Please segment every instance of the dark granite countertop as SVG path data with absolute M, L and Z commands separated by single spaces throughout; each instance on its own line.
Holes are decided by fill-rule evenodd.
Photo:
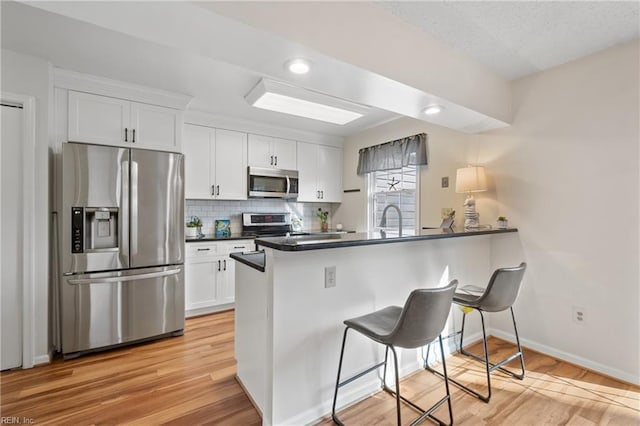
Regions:
M 258 251 L 256 252 L 248 252 L 244 253 L 240 252 L 236 253 L 231 253 L 230 256 L 233 259 L 237 261 L 253 268 L 264 273 L 265 269 L 265 255 L 264 251 Z
M 186 243 L 195 242 L 203 242 L 220 241 L 243 240 L 253 240 L 253 237 L 242 236 L 241 234 L 233 234 L 228 237 L 216 237 L 215 234 L 206 234 L 202 237 L 190 238 L 186 238 L 185 241 Z
M 419 235 L 398 237 L 394 236 L 383 237 L 380 232 L 358 233 L 346 233 L 336 234 L 332 233 L 307 235 L 303 236 L 260 238 L 256 239 L 256 245 L 267 247 L 282 251 L 300 251 L 324 249 L 380 244 L 398 243 L 425 240 L 475 236 L 482 235 L 517 232 L 517 228 L 499 229 L 486 229 L 482 228 L 474 230 L 443 230 L 439 228 L 430 228 L 421 230 Z

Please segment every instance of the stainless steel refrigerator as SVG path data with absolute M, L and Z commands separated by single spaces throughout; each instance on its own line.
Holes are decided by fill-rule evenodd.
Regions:
M 59 248 L 60 266 L 59 299 L 61 351 L 67 358 L 89 351 L 170 334 L 181 334 L 184 328 L 184 163 L 182 154 L 73 143 L 64 143 L 62 154 L 62 201 L 59 216 Z

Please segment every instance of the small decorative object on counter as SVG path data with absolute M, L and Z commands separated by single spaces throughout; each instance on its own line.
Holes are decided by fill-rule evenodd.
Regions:
M 201 219 L 197 216 L 191 216 L 189 222 L 186 223 L 185 238 L 197 238 L 203 236 L 201 231 L 202 223 Z
M 336 230 L 338 231 L 342 231 L 343 227 L 344 226 L 340 223 L 336 224 Z
M 506 217 L 504 216 L 498 216 L 496 224 L 498 229 L 507 229 L 508 227 L 508 221 Z
M 319 219 L 320 219 L 321 225 L 321 231 L 325 232 L 328 231 L 328 211 L 324 211 L 320 208 L 318 208 L 318 212 L 316 214 Z
M 303 227 L 303 219 L 297 216 L 293 216 L 291 220 L 293 231 L 299 232 L 302 231 Z
M 215 236 L 219 238 L 222 237 L 230 237 L 231 235 L 230 220 L 228 219 L 218 219 L 216 220 L 215 221 Z
M 455 210 L 451 210 L 445 215 L 443 215 L 442 220 L 440 227 L 442 229 L 448 230 L 453 228 L 455 216 Z

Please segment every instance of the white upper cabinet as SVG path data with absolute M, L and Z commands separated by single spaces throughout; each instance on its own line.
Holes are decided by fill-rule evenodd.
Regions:
M 70 141 L 108 145 L 180 152 L 181 144 L 180 136 L 181 132 L 182 112 L 175 109 L 133 102 L 121 99 L 70 90 L 68 100 L 68 137 Z
M 127 134 L 131 130 L 130 119 L 130 102 L 119 99 L 95 95 L 79 92 L 69 91 L 68 116 L 69 123 L 68 132 L 68 137 L 70 141 L 109 145 L 125 145 L 125 138 L 130 141 L 131 134 Z
M 299 195 L 297 200 L 301 202 L 342 202 L 342 149 L 328 146 L 314 144 L 310 143 L 298 142 L 297 147 L 297 167 L 299 174 Z
M 190 199 L 205 199 L 212 198 L 211 168 L 213 155 L 212 151 L 215 147 L 211 140 L 212 133 L 209 128 L 199 126 L 187 125 L 184 125 L 183 144 L 183 151 L 185 158 L 185 198 Z
M 248 165 L 254 167 L 274 168 L 292 170 L 296 169 L 296 142 L 291 140 L 259 135 L 249 134 L 248 151 Z
M 217 199 L 236 200 L 247 200 L 247 134 L 239 132 L 220 129 L 215 129 L 215 159 L 214 164 L 216 192 Z
M 185 157 L 185 199 L 204 199 L 247 200 L 247 137 L 245 133 L 185 124 L 183 150 Z
M 132 142 L 135 146 L 144 148 L 179 152 L 181 147 L 181 129 L 182 113 L 177 110 L 158 106 L 131 102 L 131 109 Z

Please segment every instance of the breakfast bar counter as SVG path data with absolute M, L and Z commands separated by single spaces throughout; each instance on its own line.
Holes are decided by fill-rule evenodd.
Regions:
M 392 305 L 402 306 L 410 292 L 417 288 L 431 288 L 446 285 L 451 279 L 458 279 L 461 285 L 486 283 L 495 268 L 520 264 L 524 259 L 517 229 L 497 230 L 490 229 L 465 232 L 426 229 L 416 236 L 392 237 L 370 233 L 313 235 L 256 239 L 256 244 L 261 252 L 251 253 L 251 261 L 236 263 L 236 323 L 235 354 L 237 362 L 237 378 L 261 414 L 264 425 L 305 424 L 314 422 L 330 413 L 344 321 Z M 345 354 L 343 369 L 343 378 L 356 373 L 364 366 L 379 362 L 383 356 L 382 348 L 370 341 L 355 339 Z M 345 406 L 374 392 L 379 388 L 380 380 L 374 373 L 341 390 L 338 407 Z M 421 368 L 423 352 L 419 350 L 399 350 L 401 377 Z M 444 334 L 460 328 L 461 313 L 453 308 Z M 479 336 L 480 325 L 472 321 L 467 327 L 470 342 Z

